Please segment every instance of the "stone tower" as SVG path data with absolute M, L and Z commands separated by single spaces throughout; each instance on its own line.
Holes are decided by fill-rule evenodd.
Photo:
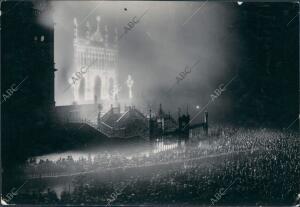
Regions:
M 109 35 L 108 26 L 101 26 L 101 18 L 98 16 L 94 22 L 96 23 L 94 26 L 87 21 L 85 26 L 81 26 L 77 21 L 75 17 L 74 22 L 74 39 L 73 43 L 74 49 L 74 59 L 73 63 L 74 73 L 83 71 L 82 76 L 73 86 L 74 97 L 74 101 L 79 104 L 101 103 L 104 107 L 109 105 L 116 101 L 118 94 L 114 93 L 114 89 L 118 84 L 117 69 L 118 71 L 118 38 L 117 29 L 115 28 L 113 35 Z M 81 27 L 85 27 L 84 31 L 80 30 Z M 109 36 L 113 36 L 112 40 Z

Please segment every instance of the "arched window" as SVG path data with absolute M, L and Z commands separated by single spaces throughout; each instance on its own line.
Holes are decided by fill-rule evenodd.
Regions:
M 44 42 L 45 38 L 43 34 L 41 37 L 41 42 Z
M 113 78 L 109 78 L 109 96 L 112 97 L 113 97 L 114 87 L 113 89 L 114 83 Z
M 80 82 L 79 89 L 79 99 L 81 100 L 85 100 L 85 80 L 83 77 Z
M 94 95 L 96 100 L 101 100 L 101 88 L 102 86 L 101 79 L 98 75 L 95 79 L 94 90 Z

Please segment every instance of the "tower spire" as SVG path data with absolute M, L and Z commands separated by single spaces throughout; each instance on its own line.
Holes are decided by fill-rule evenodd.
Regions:
M 91 26 L 88 20 L 86 24 L 87 29 L 86 34 L 86 39 L 89 40 L 90 40 L 91 30 Z
M 92 36 L 91 39 L 94 41 L 99 42 L 103 42 L 102 33 L 101 35 L 100 28 L 100 23 L 101 19 L 100 16 L 98 16 L 96 17 L 97 23 L 97 27 L 95 32 Z
M 78 38 L 78 25 L 77 18 L 75 18 L 73 19 L 74 25 L 74 41 L 76 42 Z
M 118 48 L 118 37 L 119 39 L 118 34 L 118 30 L 116 26 L 114 30 L 115 34 L 114 43 L 115 43 L 115 47 Z
M 159 116 L 162 116 L 162 104 L 160 102 L 159 111 Z
M 108 47 L 108 27 L 106 24 L 104 30 L 105 31 L 104 38 L 105 43 L 104 41 L 105 48 L 106 47 Z
M 97 27 L 96 32 L 99 32 L 100 30 L 100 25 L 101 17 L 99 16 L 96 17 L 97 23 Z

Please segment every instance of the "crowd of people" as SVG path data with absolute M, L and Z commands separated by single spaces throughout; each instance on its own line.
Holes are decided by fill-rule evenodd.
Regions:
M 199 141 L 196 146 L 187 144 L 181 147 L 156 153 L 141 153 L 128 157 L 119 153 L 115 154 L 106 153 L 98 154 L 93 158 L 81 159 L 74 161 L 72 157 L 61 159 L 55 162 L 49 161 L 30 162 L 26 167 L 28 174 L 33 169 L 39 173 L 56 170 L 75 172 L 87 171 L 95 168 L 110 169 L 109 179 L 99 179 L 100 174 L 96 173 L 90 174 L 83 174 L 74 178 L 71 189 L 66 186 L 60 195 L 54 196 L 55 192 L 48 189 L 43 192 L 33 190 L 25 193 L 17 199 L 27 199 L 29 203 L 34 203 L 95 204 L 101 204 L 106 205 L 111 195 L 119 188 L 123 189 L 112 202 L 118 204 L 200 204 L 247 204 L 293 204 L 300 191 L 300 164 L 299 160 L 300 156 L 299 142 L 297 134 L 266 129 L 245 129 L 233 130 L 227 129 L 226 133 L 222 133 L 207 140 Z M 134 170 L 127 173 L 112 170 L 119 167 L 124 168 L 134 168 Z M 244 152 L 236 156 L 225 156 L 233 152 Z M 196 160 L 202 157 L 212 157 L 208 160 Z M 165 166 L 154 167 L 163 163 L 172 163 Z M 221 197 L 219 193 L 216 199 L 216 193 L 222 191 Z M 210 155 L 225 155 L 215 157 Z
M 187 143 L 183 145 L 178 144 L 176 148 L 172 149 L 167 149 L 159 151 L 150 149 L 146 154 L 143 150 L 142 152 L 133 154 L 125 154 L 118 152 L 110 153 L 106 151 L 97 154 L 92 157 L 90 153 L 86 158 L 82 157 L 75 161 L 71 155 L 64 158 L 62 157 L 55 161 L 47 159 L 45 160 L 41 159 L 38 161 L 35 159 L 30 159 L 23 168 L 25 173 L 29 177 L 58 176 L 93 171 L 98 169 L 125 168 L 140 166 L 154 165 L 165 162 L 173 162 L 177 160 L 193 159 L 209 155 L 216 155 L 220 153 L 227 153 L 244 151 L 249 150 L 257 150 L 261 149 L 266 150 L 270 150 L 280 140 L 284 139 L 287 135 L 286 133 L 263 129 L 258 130 L 244 129 L 236 130 L 228 128 L 225 133 L 219 134 L 219 136 L 213 136 L 206 140 L 198 140 L 197 144 L 193 143 Z

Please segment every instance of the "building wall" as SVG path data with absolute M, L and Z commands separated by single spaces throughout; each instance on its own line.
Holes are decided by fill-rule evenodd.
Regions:
M 78 104 L 90 104 L 96 102 L 111 105 L 116 98 L 116 94 L 113 94 L 113 89 L 118 83 L 117 71 L 118 51 L 115 41 L 113 44 L 108 42 L 108 30 L 106 26 L 104 31 L 105 31 L 103 36 L 100 24 L 100 17 L 97 17 L 97 29 L 93 34 L 88 25 L 85 37 L 78 37 L 78 30 L 82 28 L 77 28 L 77 23 L 75 23 L 74 32 L 74 68 L 76 72 L 85 71 L 82 78 L 74 86 L 74 101 Z
M 49 126 L 49 121 L 55 106 L 54 95 L 54 26 L 45 27 L 38 22 L 41 11 L 34 9 L 32 2 L 18 2 L 18 5 L 14 2 L 2 2 L 1 5 L 1 74 L 1 127 L 2 155 L 6 156 L 3 159 L 6 165 L 8 160 L 14 160 L 25 158 L 24 150 L 29 147 L 31 141 L 35 138 L 39 138 L 38 130 Z M 8 99 L 4 100 L 3 96 L 13 84 L 18 89 Z

